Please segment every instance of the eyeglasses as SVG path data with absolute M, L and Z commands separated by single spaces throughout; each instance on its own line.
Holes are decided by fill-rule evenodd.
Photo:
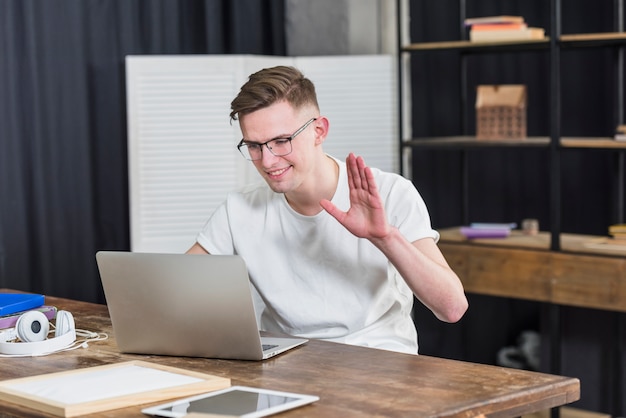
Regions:
M 262 159 L 263 146 L 266 146 L 271 153 L 276 156 L 284 156 L 290 154 L 292 151 L 291 141 L 299 134 L 303 131 L 313 122 L 318 118 L 312 118 L 290 136 L 285 138 L 276 138 L 263 143 L 246 142 L 243 138 L 237 146 L 237 147 L 240 152 L 247 160 L 254 161 Z

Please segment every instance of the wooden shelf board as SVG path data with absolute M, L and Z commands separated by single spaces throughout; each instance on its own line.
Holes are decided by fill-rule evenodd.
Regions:
M 471 148 L 516 147 L 547 147 L 550 143 L 550 137 L 529 137 L 522 139 L 479 140 L 472 136 L 449 136 L 445 137 L 427 137 L 416 139 L 411 139 L 403 141 L 403 146 L 407 148 Z M 609 137 L 562 137 L 559 144 L 564 148 L 617 149 L 626 149 L 626 141 L 617 141 Z
M 559 39 L 562 41 L 570 41 L 593 40 L 608 40 L 606 39 L 615 40 L 626 40 L 626 32 L 605 32 L 601 33 L 596 33 L 574 34 L 565 34 L 561 35 Z
M 543 48 L 549 45 L 550 38 L 546 37 L 542 39 L 532 40 L 500 41 L 474 42 L 466 40 L 428 42 L 411 43 L 402 48 L 404 52 L 435 50 L 468 50 L 481 49 L 520 48 L 525 49 L 538 47 Z M 559 37 L 559 42 L 566 46 L 576 46 L 578 43 L 580 46 L 591 45 L 595 45 L 626 44 L 626 32 L 608 32 L 604 33 L 564 34 Z
M 563 251 L 549 251 L 550 234 L 546 232 L 531 236 L 524 235 L 519 231 L 514 231 L 508 239 L 481 239 L 467 240 L 456 227 L 442 230 L 439 246 L 447 261 L 463 282 L 466 292 L 487 295 L 530 300 L 579 307 L 626 312 L 626 251 L 622 250 L 618 252 L 597 250 L 584 246 L 598 237 L 572 234 L 560 234 Z
M 585 148 L 608 149 L 616 148 L 619 149 L 626 149 L 626 141 L 617 141 L 609 137 L 562 137 L 560 143 L 562 147 L 569 148 Z
M 449 137 L 432 137 L 420 139 L 412 139 L 404 142 L 404 146 L 409 147 L 423 147 L 434 148 L 438 147 L 442 148 L 451 147 L 449 148 L 458 147 L 466 148 L 473 147 L 523 147 L 527 146 L 532 147 L 541 147 L 549 145 L 550 140 L 546 137 L 530 137 L 519 139 L 478 140 L 475 136 L 451 136 Z
M 604 33 L 569 34 L 562 35 L 558 38 L 562 46 L 580 47 L 591 46 L 626 45 L 626 32 L 608 32 Z
M 440 50 L 481 50 L 488 49 L 511 48 L 531 49 L 548 47 L 549 43 L 549 38 L 547 37 L 542 39 L 528 40 L 504 41 L 474 42 L 466 40 L 431 42 L 413 43 L 403 47 L 403 51 L 408 52 L 417 51 Z

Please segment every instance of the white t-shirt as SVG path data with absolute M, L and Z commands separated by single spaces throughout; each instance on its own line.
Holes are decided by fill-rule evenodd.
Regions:
M 218 207 L 197 237 L 197 242 L 210 254 L 240 254 L 246 262 L 253 287 L 265 306 L 257 306 L 258 319 L 262 330 L 280 332 L 307 338 L 324 339 L 333 341 L 410 353 L 417 353 L 417 334 L 411 315 L 413 295 L 408 286 L 381 252 L 367 240 L 355 237 L 325 211 L 313 216 L 302 216 L 290 207 L 283 194 L 274 193 L 264 182 L 244 188 L 238 192 L 229 194 L 225 202 Z M 427 237 L 439 240 L 439 234 L 431 228 L 429 215 L 423 200 L 411 182 L 399 175 L 372 169 L 390 224 L 397 227 L 410 242 Z M 346 167 L 344 162 L 336 160 L 340 168 L 338 185 L 332 202 L 345 212 L 350 206 Z

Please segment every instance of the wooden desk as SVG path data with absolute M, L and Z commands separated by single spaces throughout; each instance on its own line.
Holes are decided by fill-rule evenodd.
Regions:
M 319 395 L 321 399 L 314 404 L 284 414 L 295 417 L 361 417 L 365 416 L 470 417 L 482 415 L 497 417 L 513 417 L 570 403 L 580 399 L 580 383 L 578 379 L 423 356 L 416 356 L 314 340 L 306 345 L 269 360 L 258 362 L 151 356 L 123 355 L 117 351 L 106 306 L 48 297 L 45 303 L 73 312 L 77 328 L 107 332 L 110 337 L 109 341 L 92 343 L 89 348 L 34 358 L 0 358 L 0 380 L 74 369 L 138 359 L 230 378 L 233 385 L 243 385 Z M 5 404 L 0 407 L 1 411 L 23 417 L 47 416 L 16 405 Z M 139 416 L 140 406 L 94 415 L 112 417 Z
M 442 229 L 439 246 L 450 265 L 460 278 L 467 292 L 485 295 L 508 297 L 572 306 L 622 312 L 626 312 L 626 252 L 604 251 L 585 247 L 585 243 L 599 237 L 595 237 L 566 234 L 561 234 L 562 252 L 549 251 L 549 234 L 544 233 L 534 236 L 523 236 L 520 231 L 514 231 L 510 237 L 505 239 L 484 239 L 468 240 L 461 235 L 458 228 Z

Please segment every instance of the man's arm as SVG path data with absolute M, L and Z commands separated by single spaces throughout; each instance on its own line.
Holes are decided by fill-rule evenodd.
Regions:
M 426 306 L 441 320 L 447 322 L 456 322 L 461 319 L 468 308 L 468 304 L 461 281 L 448 264 L 432 238 L 424 238 L 411 243 L 394 227 L 387 238 L 373 242 L 387 257 L 407 283 L 417 298 Z
M 200 244 L 196 242 L 189 250 L 187 250 L 186 254 L 209 254 Z
M 351 207 L 347 212 L 343 212 L 328 200 L 321 200 L 321 206 L 355 236 L 369 240 L 381 250 L 402 276 L 418 299 L 434 313 L 440 320 L 448 322 L 458 322 L 467 309 L 468 303 L 460 279 L 449 266 L 433 239 L 425 238 L 411 243 L 402 235 L 398 229 L 388 224 L 382 201 L 378 193 L 378 189 L 371 171 L 365 164 L 362 158 L 351 154 L 346 158 Z

